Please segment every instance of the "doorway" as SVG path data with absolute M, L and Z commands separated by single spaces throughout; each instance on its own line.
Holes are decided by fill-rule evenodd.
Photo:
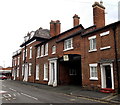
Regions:
M 108 64 L 110 63 L 106 64 L 101 64 L 101 87 L 104 88 L 109 88 L 114 89 L 114 84 L 113 71 L 113 64 Z

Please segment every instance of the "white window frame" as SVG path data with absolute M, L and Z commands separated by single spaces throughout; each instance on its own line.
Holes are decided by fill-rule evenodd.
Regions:
M 48 54 L 48 43 L 46 43 L 45 46 L 45 56 L 49 55 Z
M 19 67 L 17 67 L 17 77 L 19 77 Z
M 18 66 L 20 63 L 20 57 L 18 57 Z
M 24 63 L 22 66 L 22 77 L 24 74 Z
M 96 36 L 93 36 L 88 38 L 89 42 L 89 52 L 97 51 L 97 49 L 96 46 L 97 48 L 96 44 L 94 45 L 94 44 L 93 40 L 95 40 L 96 43 L 96 40 Z M 94 49 L 94 46 L 96 47 Z
M 95 64 L 89 64 L 90 70 L 90 80 L 98 80 L 98 74 L 97 67 L 97 63 L 93 63 Z M 93 77 L 92 75 L 92 72 L 96 73 L 96 75 L 95 73 Z M 96 68 L 95 69 L 93 69 L 97 71 L 92 71 L 92 68 Z
M 56 52 L 56 46 L 54 46 L 56 45 L 52 46 L 52 54 L 55 54 Z
M 30 48 L 30 52 L 29 59 L 33 58 L 32 57 L 32 45 Z
M 44 80 L 47 81 L 48 81 L 48 63 L 45 63 L 44 66 Z
M 39 80 L 39 64 L 36 64 L 36 78 L 34 79 Z
M 23 62 L 25 58 L 25 50 L 23 50 Z
M 37 58 L 41 57 L 40 56 L 40 47 L 41 46 L 37 47 Z
M 15 57 L 15 67 L 17 64 L 17 62 L 16 64 L 17 60 Z
M 64 50 L 62 51 L 66 51 L 74 49 L 73 48 L 73 38 L 70 38 L 64 41 Z
M 42 45 L 41 48 L 41 56 L 39 57 L 43 57 L 44 55 L 44 45 Z
M 29 63 L 29 74 L 27 75 L 31 76 L 32 72 L 32 63 Z

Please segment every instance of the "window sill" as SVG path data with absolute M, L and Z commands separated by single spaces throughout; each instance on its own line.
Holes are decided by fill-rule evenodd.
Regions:
M 106 46 L 108 47 L 103 47 L 99 49 L 101 50 L 106 50 L 111 48 L 111 46 Z
M 41 57 L 39 56 L 36 57 L 37 59 Z
M 98 50 L 96 49 L 92 49 L 94 50 L 89 50 L 89 52 L 96 52 Z
M 92 78 L 89 79 L 91 80 L 98 80 L 98 78 L 96 78 L 92 77 Z
M 46 56 L 48 56 L 48 54 L 43 55 Z
M 41 57 L 41 58 L 45 56 L 43 55 L 39 57 Z
M 68 49 L 64 49 L 63 51 L 68 51 L 74 49 L 73 47 L 72 47 Z
M 46 79 L 42 79 L 45 81 L 48 81 L 47 77 Z
M 33 58 L 28 58 L 31 59 Z
M 53 55 L 57 53 L 52 53 Z

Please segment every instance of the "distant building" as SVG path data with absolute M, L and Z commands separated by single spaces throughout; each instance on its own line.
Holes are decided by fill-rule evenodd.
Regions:
M 0 74 L 7 76 L 9 78 L 13 77 L 12 76 L 12 67 L 3 68 L 1 65 L 0 70 Z

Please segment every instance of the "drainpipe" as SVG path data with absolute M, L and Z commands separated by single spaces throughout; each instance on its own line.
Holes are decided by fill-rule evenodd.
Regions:
M 114 41 L 114 45 L 115 57 L 115 64 L 117 65 L 115 65 L 117 73 L 118 86 L 118 95 L 120 92 L 120 82 L 119 77 L 120 79 L 119 74 L 119 72 L 118 59 L 117 47 L 116 34 L 116 26 L 114 26 L 113 29 Z

